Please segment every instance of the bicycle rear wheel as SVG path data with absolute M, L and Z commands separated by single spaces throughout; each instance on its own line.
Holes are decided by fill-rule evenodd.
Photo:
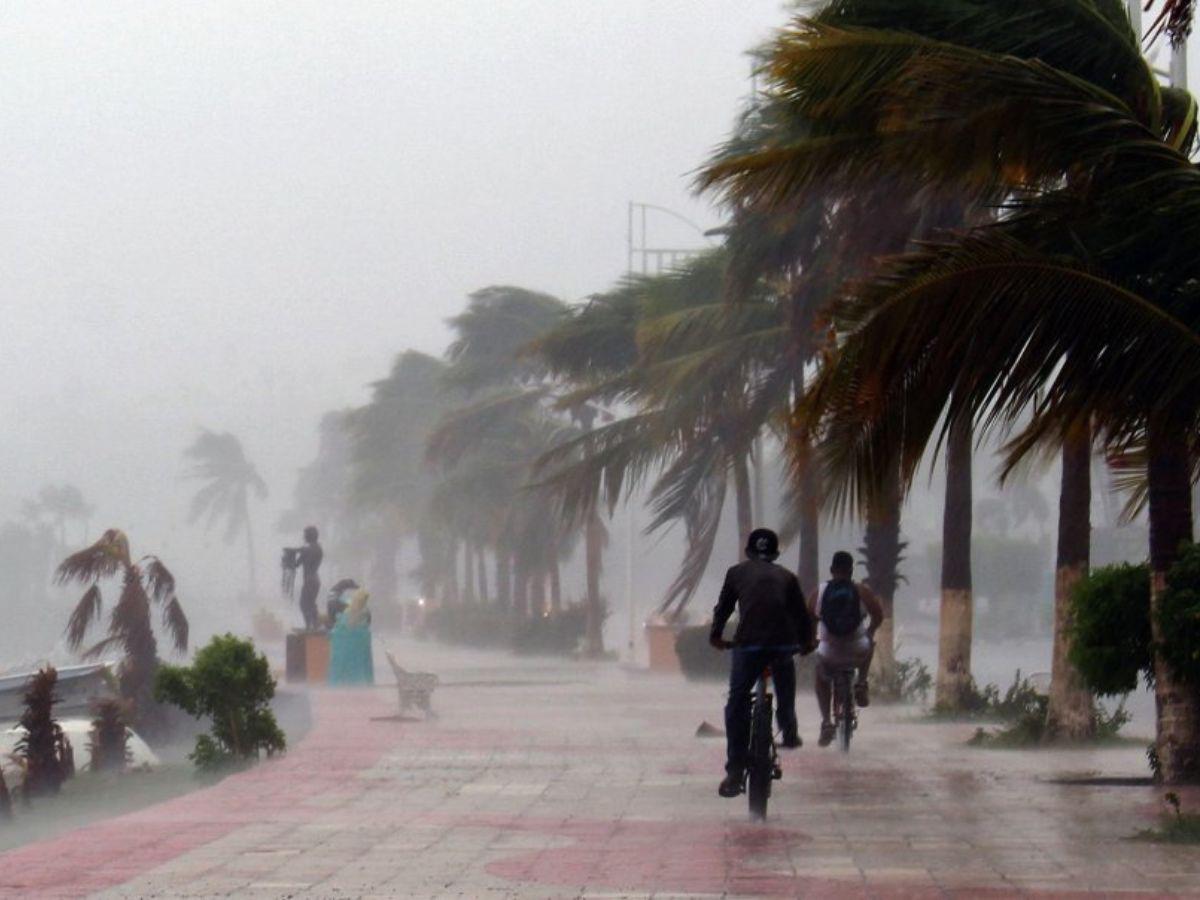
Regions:
M 853 701 L 849 676 L 843 672 L 838 675 L 836 682 L 836 700 L 838 712 L 836 741 L 842 752 L 848 752 L 853 731 L 854 714 L 852 705 Z
M 747 792 L 751 817 L 757 819 L 762 819 L 766 817 L 773 776 L 771 746 L 772 741 L 771 724 L 771 704 L 769 699 L 764 703 L 756 704 L 752 723 Z

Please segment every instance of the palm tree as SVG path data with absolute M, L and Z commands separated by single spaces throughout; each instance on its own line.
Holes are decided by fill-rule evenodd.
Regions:
M 1197 309 L 1188 292 L 1197 267 L 1189 225 L 1200 190 L 1186 153 L 1194 134 L 1194 103 L 1189 96 L 1157 86 L 1118 4 L 1079 3 L 1053 10 L 1058 20 L 1032 36 L 1047 6 L 993 7 L 970 21 L 978 36 L 993 18 L 1020 16 L 1022 24 L 985 49 L 888 31 L 834 29 L 824 23 L 802 24 L 790 34 L 775 75 L 789 84 L 816 78 L 825 119 L 836 129 L 847 110 L 885 110 L 890 128 L 870 127 L 824 148 L 813 146 L 742 164 L 740 175 L 768 193 L 786 164 L 792 190 L 820 174 L 846 174 L 871 159 L 874 171 L 918 173 L 930 184 L 955 183 L 979 192 L 1008 190 L 1018 202 L 1002 221 L 912 252 L 881 276 L 854 290 L 836 310 L 842 338 L 833 365 L 824 370 L 812 395 L 813 416 L 829 426 L 831 468 L 847 475 L 850 494 L 875 495 L 881 486 L 880 460 L 899 459 L 907 483 L 933 435 L 966 420 L 992 426 L 1013 424 L 1032 406 L 1033 418 L 1009 446 L 1013 461 L 1044 445 L 1059 445 L 1077 422 L 1092 420 L 1102 444 L 1117 444 L 1144 437 L 1148 446 L 1152 568 L 1160 585 L 1182 539 L 1191 539 L 1188 445 L 1196 424 Z M 1195 696 L 1160 668 L 1158 752 L 1168 779 L 1190 777 L 1200 743 Z M 1064 37 L 1063 14 L 1098 38 L 1082 55 L 1077 34 Z M 1146 185 L 1154 184 L 1155 214 L 1147 215 Z M 946 148 L 986 148 L 986 159 Z M 1039 46 L 1039 60 L 1019 58 Z M 861 79 L 870 65 L 870 96 Z
M 163 625 L 177 652 L 185 652 L 188 641 L 188 622 L 176 595 L 174 577 L 158 557 L 148 556 L 134 561 L 125 533 L 110 528 L 92 545 L 66 558 L 57 569 L 56 582 L 63 585 L 77 583 L 88 587 L 71 615 L 65 632 L 68 645 L 72 650 L 79 650 L 91 625 L 100 620 L 103 610 L 101 583 L 112 578 L 120 578 L 120 593 L 108 619 L 107 636 L 84 651 L 85 658 L 98 658 L 111 649 L 120 649 L 124 655 L 118 673 L 121 694 L 133 707 L 135 716 L 145 719 L 153 709 L 152 690 L 154 676 L 159 664 L 157 645 L 151 619 L 152 605 L 159 608 Z
M 193 497 L 189 512 L 190 523 L 207 516 L 206 527 L 210 528 L 221 518 L 225 523 L 225 539 L 228 544 L 241 532 L 245 534 L 248 571 L 248 597 L 253 598 L 256 592 L 256 569 L 255 550 L 249 505 L 251 495 L 262 501 L 268 495 L 267 486 L 245 454 L 240 440 L 231 433 L 217 433 L 204 429 L 184 452 L 185 458 L 191 461 L 189 477 L 206 482 Z
M 67 548 L 66 524 L 70 520 L 82 521 L 85 526 L 95 508 L 88 504 L 79 488 L 70 484 L 45 485 L 39 491 L 36 499 L 24 502 L 24 511 L 26 518 L 36 521 L 45 515 L 54 529 L 57 541 L 57 548 L 60 553 L 65 553 Z
M 690 598 L 708 566 L 729 485 L 733 486 L 739 535 L 736 553 L 740 557 L 741 539 L 751 528 L 754 511 L 749 469 L 756 439 L 780 411 L 780 365 L 766 371 L 757 360 L 775 360 L 785 334 L 776 307 L 761 291 L 736 310 L 722 302 L 728 263 L 724 253 L 714 250 L 665 275 L 630 279 L 608 294 L 595 297 L 536 345 L 554 372 L 576 386 L 558 401 L 565 406 L 631 409 L 631 414 L 590 430 L 547 455 L 541 466 L 571 515 L 586 519 L 602 505 L 610 510 L 653 475 L 650 501 L 655 514 L 649 532 L 681 519 L 687 527 L 688 547 L 684 562 L 660 609 L 677 612 Z
M 373 548 L 372 581 L 379 596 L 391 599 L 396 594 L 396 562 L 403 541 L 428 531 L 417 543 L 422 560 L 422 585 L 427 594 L 448 581 L 449 570 L 441 535 L 434 532 L 429 514 L 434 488 L 434 471 L 425 461 L 425 443 L 439 420 L 463 395 L 446 385 L 447 365 L 433 357 L 409 349 L 397 357 L 387 378 L 373 383 L 370 402 L 345 414 L 341 423 L 347 442 L 347 484 L 341 484 L 343 511 L 352 510 L 358 542 Z

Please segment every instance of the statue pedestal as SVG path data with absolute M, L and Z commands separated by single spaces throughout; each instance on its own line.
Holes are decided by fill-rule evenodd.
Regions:
M 286 678 L 287 682 L 327 683 L 330 655 L 329 636 L 325 631 L 313 631 L 295 630 L 288 635 L 286 641 Z

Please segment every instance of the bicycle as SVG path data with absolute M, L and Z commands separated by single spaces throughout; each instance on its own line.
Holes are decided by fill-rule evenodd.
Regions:
M 837 744 L 844 753 L 849 751 L 851 738 L 857 726 L 857 716 L 853 688 L 856 671 L 855 667 L 842 667 L 834 671 L 832 679 L 833 714 Z
M 772 782 L 782 778 L 782 771 L 779 765 L 773 726 L 773 696 L 768 690 L 768 682 L 771 676 L 769 667 L 760 676 L 757 682 L 751 710 L 751 725 L 748 760 L 745 776 L 745 791 L 748 797 L 749 809 L 752 818 L 761 820 L 766 818 Z

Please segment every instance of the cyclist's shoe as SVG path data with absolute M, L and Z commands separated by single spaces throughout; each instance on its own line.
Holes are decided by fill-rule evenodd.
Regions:
M 868 688 L 868 683 L 864 681 L 854 683 L 854 696 L 855 704 L 861 708 L 869 707 L 870 703 Z
M 772 766 L 771 774 L 772 780 L 782 780 L 782 768 L 777 764 Z
M 836 726 L 831 722 L 822 722 L 818 744 L 821 747 L 827 747 L 832 743 L 836 736 Z
M 740 795 L 743 791 L 743 786 L 744 778 L 742 773 L 728 773 L 718 787 L 718 792 L 721 797 L 728 798 L 732 798 Z
M 780 746 L 784 749 L 797 749 L 801 747 L 803 743 L 798 731 L 793 730 L 789 732 L 785 732 L 782 737 Z

